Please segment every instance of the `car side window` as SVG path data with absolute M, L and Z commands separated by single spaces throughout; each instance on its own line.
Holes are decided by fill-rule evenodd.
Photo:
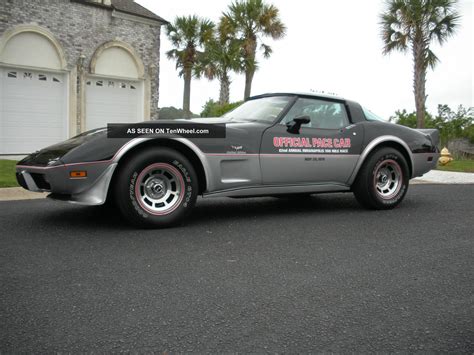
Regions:
M 343 104 L 335 102 L 321 100 L 319 99 L 299 98 L 285 116 L 281 122 L 281 124 L 285 124 L 297 117 L 307 116 L 311 119 L 310 123 L 302 125 L 304 127 L 326 129 L 338 129 L 347 126 L 349 123 L 346 110 Z

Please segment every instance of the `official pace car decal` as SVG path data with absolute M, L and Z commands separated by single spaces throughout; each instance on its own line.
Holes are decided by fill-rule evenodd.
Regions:
M 351 147 L 351 138 L 337 138 L 315 137 L 310 138 L 306 137 L 273 137 L 273 147 L 278 149 L 278 153 L 309 153 L 332 154 L 348 154 Z

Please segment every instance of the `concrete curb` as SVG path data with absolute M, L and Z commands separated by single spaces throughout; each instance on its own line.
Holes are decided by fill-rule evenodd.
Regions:
M 45 198 L 49 193 L 42 193 L 32 192 L 24 189 L 20 187 L 12 187 L 10 188 L 0 188 L 0 201 L 12 201 L 21 200 L 40 199 Z
M 452 172 L 448 171 L 432 170 L 425 174 L 421 177 L 413 179 L 411 183 L 424 183 L 447 184 L 474 184 L 474 173 Z
M 450 183 L 442 182 L 427 180 L 417 178 L 415 179 L 410 180 L 410 185 L 429 185 L 427 184 L 434 185 L 467 185 L 474 184 L 474 183 L 466 182 Z

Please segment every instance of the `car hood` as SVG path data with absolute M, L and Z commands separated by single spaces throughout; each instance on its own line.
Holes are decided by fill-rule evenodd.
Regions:
M 233 121 L 229 119 L 224 117 L 207 117 L 205 118 L 197 118 L 185 119 L 165 120 L 161 120 L 161 119 L 154 121 L 150 121 L 152 122 L 167 123 L 199 123 L 210 124 L 229 123 Z
M 107 128 L 100 128 L 92 130 L 80 134 L 67 140 L 39 150 L 29 155 L 19 162 L 18 165 L 50 166 L 62 165 L 63 163 L 61 159 L 64 155 L 70 152 L 76 148 L 83 145 L 88 142 L 95 140 L 104 138 L 107 133 Z
M 158 124 L 169 124 L 167 123 L 174 124 L 178 123 L 181 124 L 194 124 L 198 123 L 203 124 L 232 124 L 247 123 L 252 122 L 252 120 L 238 119 L 233 119 L 222 117 L 213 117 L 207 118 L 201 118 L 179 119 L 173 119 L 167 120 L 161 119 L 149 121 L 141 122 L 139 123 L 149 125 Z
M 107 128 L 103 127 L 85 132 L 67 140 L 48 147 L 44 148 L 29 155 L 19 162 L 18 165 L 43 166 L 55 166 L 80 161 L 84 161 L 84 157 L 91 157 L 86 161 L 103 160 L 109 159 L 125 144 L 132 138 L 122 138 L 106 139 L 107 135 Z M 174 123 L 185 124 L 194 124 L 198 123 L 207 124 L 226 124 L 227 130 L 238 131 L 245 130 L 252 121 L 246 120 L 228 119 L 220 117 L 221 118 L 202 118 L 167 120 L 158 120 L 141 122 L 140 124 L 147 125 Z

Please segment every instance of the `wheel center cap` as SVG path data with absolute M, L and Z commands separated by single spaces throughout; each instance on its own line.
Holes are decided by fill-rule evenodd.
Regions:
M 384 174 L 382 176 L 381 174 L 380 180 L 382 183 L 386 183 L 388 179 L 388 176 Z
M 152 188 L 155 193 L 162 193 L 163 191 L 163 186 L 160 184 L 154 184 Z
M 159 199 L 163 197 L 166 193 L 166 188 L 165 184 L 162 180 L 154 178 L 148 181 L 145 186 L 146 192 L 151 198 L 155 199 Z

